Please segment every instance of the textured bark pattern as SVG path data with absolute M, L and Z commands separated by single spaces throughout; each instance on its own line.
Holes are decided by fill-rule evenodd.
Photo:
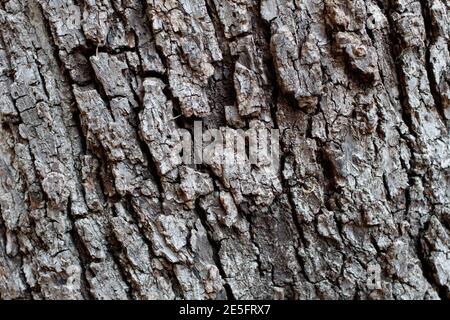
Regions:
M 0 299 L 228 299 L 446 299 L 450 297 L 450 114 L 449 3 L 444 0 L 14 0 L 0 0 Z M 281 129 L 281 167 L 276 173 L 259 164 L 247 170 L 212 163 L 188 167 L 169 157 L 181 127 L 192 133 L 194 119 L 202 119 L 206 128 L 230 127 L 235 129 L 259 126 Z M 373 270 L 378 270 L 382 285 L 374 288 L 369 280 Z

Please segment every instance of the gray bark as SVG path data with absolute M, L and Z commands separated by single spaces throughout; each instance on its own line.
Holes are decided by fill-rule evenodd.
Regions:
M 444 299 L 450 298 L 450 115 L 449 2 L 440 0 L 13 0 L 1 0 L 0 9 L 0 299 Z M 281 130 L 281 165 L 278 172 L 268 172 L 258 165 L 243 173 L 236 167 L 201 165 L 188 167 L 169 157 L 172 139 L 181 127 L 192 132 L 194 119 L 202 119 L 206 128 L 259 126 Z

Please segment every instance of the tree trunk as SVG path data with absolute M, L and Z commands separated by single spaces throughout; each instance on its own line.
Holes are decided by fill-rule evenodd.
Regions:
M 450 297 L 450 114 L 449 2 L 441 0 L 71 0 L 1 0 L 0 9 L 0 299 L 446 299 Z M 193 136 L 196 121 L 202 121 L 203 129 L 229 128 L 233 133 L 255 127 L 280 130 L 280 167 L 261 162 L 243 167 L 212 162 L 185 164 L 172 154 L 182 131 Z

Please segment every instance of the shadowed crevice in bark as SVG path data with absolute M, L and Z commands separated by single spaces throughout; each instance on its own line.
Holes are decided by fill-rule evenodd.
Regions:
M 423 247 L 423 242 L 422 238 L 424 230 L 428 229 L 429 223 L 427 223 L 424 228 L 420 233 L 421 235 L 416 244 L 416 249 L 417 255 L 421 263 L 422 267 L 423 273 L 429 283 L 433 285 L 438 290 L 436 290 L 439 295 L 440 299 L 444 300 L 448 300 L 448 292 L 446 292 L 446 288 L 438 283 L 435 278 L 434 272 L 432 269 L 432 264 L 428 260 L 427 255 Z
M 433 65 L 431 59 L 431 54 L 430 52 L 432 44 L 435 43 L 439 35 L 436 36 L 436 32 L 434 32 L 430 15 L 431 15 L 430 8 L 431 2 L 424 0 L 420 0 L 422 10 L 422 14 L 425 24 L 425 29 L 427 41 L 426 46 L 425 60 L 426 60 L 425 66 L 427 73 L 428 80 L 430 84 L 430 89 L 438 112 L 444 125 L 448 126 L 447 127 L 447 131 L 450 129 L 448 120 L 445 115 L 445 109 L 442 102 L 442 97 L 439 91 L 439 85 L 435 76 L 433 72 Z
M 211 236 L 211 232 L 213 232 L 207 221 L 206 215 L 204 211 L 198 203 L 197 200 L 195 208 L 201 222 L 207 233 L 208 240 L 211 245 L 213 252 L 213 258 L 216 265 L 220 273 L 223 282 L 223 286 L 225 290 L 228 300 L 235 300 L 235 297 L 230 286 L 227 282 L 227 277 L 222 265 L 221 260 L 219 253 L 221 248 L 220 242 L 215 241 Z

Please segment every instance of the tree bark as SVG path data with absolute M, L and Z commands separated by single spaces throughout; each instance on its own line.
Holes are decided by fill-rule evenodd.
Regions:
M 87 0 L 1 0 L 0 13 L 0 299 L 448 299 L 450 295 L 450 114 L 449 2 L 441 0 Z M 181 128 L 192 134 L 195 120 L 202 120 L 204 129 L 227 127 L 234 130 L 261 127 L 280 130 L 280 166 L 275 173 L 260 163 L 240 172 L 238 167 L 209 164 L 183 165 L 170 156 L 172 139 Z

